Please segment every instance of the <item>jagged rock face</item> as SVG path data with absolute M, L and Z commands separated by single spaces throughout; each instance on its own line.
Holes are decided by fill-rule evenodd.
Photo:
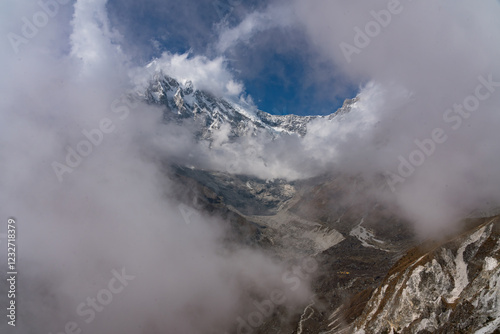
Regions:
M 233 175 L 228 173 L 200 170 L 177 166 L 174 169 L 177 174 L 193 180 L 202 185 L 218 196 L 224 205 L 241 214 L 246 215 L 272 215 L 276 214 L 281 206 L 295 195 L 295 188 L 293 183 L 288 183 L 283 180 L 263 180 L 253 177 L 242 175 Z
M 498 263 L 500 256 L 500 217 L 487 220 L 477 228 L 441 246 L 429 245 L 415 249 L 402 258 L 389 272 L 383 283 L 376 290 L 367 305 L 361 317 L 357 320 L 353 329 L 354 333 L 490 333 L 500 330 L 500 267 Z
M 337 112 L 327 116 L 311 116 L 283 115 L 278 116 L 269 114 L 263 111 L 253 111 L 246 107 L 222 98 L 218 98 L 207 92 L 194 89 L 191 81 L 183 84 L 162 73 L 156 73 L 145 92 L 140 94 L 148 103 L 166 106 L 164 117 L 166 121 L 175 121 L 179 122 L 185 119 L 194 119 L 200 126 L 197 135 L 200 139 L 211 139 L 213 131 L 220 129 L 222 125 L 228 125 L 230 129 L 230 137 L 240 137 L 244 135 L 256 135 L 259 130 L 265 131 L 273 137 L 283 134 L 295 134 L 303 137 L 307 132 L 307 126 L 312 120 L 319 119 L 330 121 L 335 117 L 349 112 L 357 99 L 346 100 L 343 106 Z
M 173 121 L 180 122 L 186 119 L 193 119 L 198 123 L 199 129 L 197 136 L 201 139 L 210 139 L 213 131 L 220 128 L 223 124 L 229 124 L 232 137 L 238 137 L 247 134 L 255 134 L 258 128 L 263 128 L 262 125 L 252 121 L 239 106 L 234 105 L 223 99 L 215 97 L 211 94 L 194 89 L 191 82 L 182 85 L 174 79 L 168 76 L 159 73 L 155 75 L 149 86 L 144 94 L 146 101 L 151 104 L 158 104 L 166 107 L 164 118 L 167 121 Z

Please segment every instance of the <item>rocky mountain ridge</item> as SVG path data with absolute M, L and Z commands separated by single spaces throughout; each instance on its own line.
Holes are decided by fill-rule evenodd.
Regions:
M 242 103 L 215 96 L 209 92 L 195 89 L 191 81 L 181 83 L 167 74 L 160 72 L 153 75 L 145 92 L 140 92 L 140 97 L 150 104 L 160 105 L 165 107 L 164 117 L 166 121 L 173 121 L 180 122 L 186 119 L 192 119 L 199 123 L 199 131 L 196 135 L 201 139 L 211 139 L 214 130 L 219 130 L 223 125 L 228 125 L 230 129 L 230 137 L 240 137 L 244 135 L 256 135 L 259 130 L 265 131 L 273 137 L 285 134 L 291 135 L 295 134 L 301 137 L 305 136 L 307 132 L 307 125 L 314 120 L 322 120 L 329 121 L 338 116 L 349 112 L 353 104 L 357 102 L 358 98 L 346 100 L 341 108 L 335 113 L 325 116 L 273 115 Z

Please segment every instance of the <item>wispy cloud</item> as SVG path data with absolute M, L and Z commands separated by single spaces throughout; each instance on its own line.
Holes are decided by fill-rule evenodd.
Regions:
M 189 53 L 183 54 L 173 54 L 166 52 L 159 58 L 155 59 L 144 68 L 135 68 L 133 81 L 140 87 L 146 88 L 155 73 L 163 73 L 175 78 L 183 84 L 191 81 L 194 89 L 207 91 L 220 97 L 225 97 L 231 99 L 238 98 L 243 91 L 243 84 L 237 81 L 228 69 L 225 59 L 222 57 L 211 59 L 205 56 L 190 56 Z
M 294 21 L 292 9 L 288 6 L 284 5 L 274 5 L 269 7 L 264 11 L 251 13 L 247 16 L 235 27 L 219 26 L 220 31 L 219 32 L 218 41 L 216 45 L 217 50 L 222 53 L 226 51 L 238 43 L 248 43 L 251 37 L 253 37 L 256 33 L 268 30 L 277 27 L 285 28 L 291 26 Z

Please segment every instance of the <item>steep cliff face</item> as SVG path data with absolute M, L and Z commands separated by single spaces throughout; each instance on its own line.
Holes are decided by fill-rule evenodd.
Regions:
M 429 244 L 418 247 L 409 252 L 394 265 L 380 286 L 376 289 L 363 312 L 352 328 L 353 333 L 492 333 L 500 330 L 500 254 L 500 217 L 498 217 L 479 219 L 480 225 L 452 240 L 441 245 Z

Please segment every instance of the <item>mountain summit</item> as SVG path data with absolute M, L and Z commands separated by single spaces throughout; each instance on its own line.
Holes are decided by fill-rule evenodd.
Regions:
M 359 98 L 347 99 L 338 111 L 326 116 L 273 115 L 242 103 L 215 96 L 209 92 L 195 89 L 191 81 L 181 83 L 167 74 L 158 71 L 153 77 L 146 89 L 140 96 L 150 104 L 161 105 L 165 107 L 164 117 L 166 121 L 172 121 L 181 122 L 186 119 L 192 119 L 199 123 L 200 129 L 198 136 L 202 139 L 211 139 L 214 130 L 219 130 L 223 125 L 228 125 L 230 129 L 230 137 L 239 137 L 243 135 L 256 135 L 258 131 L 263 130 L 274 137 L 284 134 L 291 135 L 295 134 L 301 137 L 306 136 L 308 124 L 313 120 L 322 119 L 329 121 L 341 115 L 349 112 Z

